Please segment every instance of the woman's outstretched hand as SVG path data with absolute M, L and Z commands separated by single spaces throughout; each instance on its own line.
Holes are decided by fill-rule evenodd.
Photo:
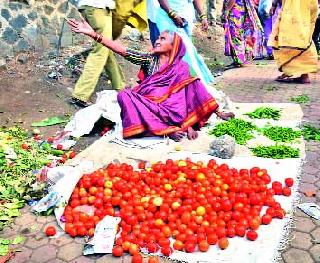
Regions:
M 67 21 L 69 26 L 72 31 L 78 33 L 82 33 L 86 35 L 91 36 L 94 32 L 94 31 L 90 25 L 84 20 L 80 21 L 76 21 L 75 19 L 70 19 L 68 20 Z

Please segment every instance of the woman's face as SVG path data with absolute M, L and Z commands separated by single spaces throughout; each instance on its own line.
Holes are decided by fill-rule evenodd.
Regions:
M 172 43 L 170 36 L 171 35 L 167 32 L 162 32 L 157 40 L 156 40 L 153 51 L 154 51 L 155 54 L 161 54 L 170 53 L 172 49 L 173 48 Z

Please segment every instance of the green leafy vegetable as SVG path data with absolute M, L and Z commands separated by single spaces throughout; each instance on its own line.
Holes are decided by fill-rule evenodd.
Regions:
M 310 99 L 308 95 L 302 94 L 304 95 L 298 95 L 300 96 L 290 98 L 290 101 L 295 102 L 299 104 L 306 104 L 310 102 Z
M 27 131 L 17 127 L 11 128 L 0 128 L 0 201 L 0 231 L 6 226 L 12 223 L 14 218 L 20 215 L 19 209 L 23 207 L 25 203 L 25 200 L 40 198 L 45 195 L 44 188 L 35 188 L 36 176 L 35 172 L 42 168 L 44 164 L 44 160 L 47 160 L 47 156 L 51 152 L 42 148 L 41 148 L 38 143 L 29 137 Z M 30 148 L 23 150 L 22 146 L 25 142 Z M 5 154 L 12 153 L 9 157 Z
M 279 120 L 281 116 L 281 110 L 276 109 L 269 107 L 260 107 L 256 109 L 252 112 L 244 114 L 248 116 L 252 119 L 270 119 Z
M 255 156 L 259 157 L 276 159 L 295 158 L 299 158 L 300 152 L 300 150 L 298 149 L 293 148 L 289 146 L 281 145 L 276 145 L 272 146 L 260 146 L 253 148 L 251 148 L 251 150 Z
M 290 142 L 298 138 L 302 135 L 301 131 L 296 131 L 291 128 L 286 127 L 270 126 L 272 127 L 263 128 L 262 131 L 263 135 L 274 141 L 279 142 Z
M 226 134 L 234 138 L 238 144 L 242 145 L 246 144 L 246 142 L 254 137 L 252 133 L 256 128 L 256 126 L 249 122 L 239 119 L 234 118 L 228 121 L 221 123 L 220 123 L 213 128 L 213 129 L 209 131 L 209 134 L 218 137 L 222 136 Z
M 320 141 L 320 128 L 317 128 L 307 124 L 302 127 L 302 133 L 305 140 L 309 141 L 311 140 Z

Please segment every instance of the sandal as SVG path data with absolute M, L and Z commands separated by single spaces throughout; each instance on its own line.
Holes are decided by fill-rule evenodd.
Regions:
M 69 103 L 77 106 L 83 108 L 87 107 L 92 105 L 92 103 L 83 101 L 74 97 L 72 97 L 68 99 L 68 101 Z
M 234 69 L 235 68 L 240 68 L 244 66 L 242 64 L 234 63 L 233 63 L 224 67 L 224 70 Z
M 275 80 L 279 82 L 281 82 L 290 83 L 294 81 L 294 77 L 293 79 L 292 76 L 289 76 L 285 74 L 281 74 L 283 75 L 277 77 Z

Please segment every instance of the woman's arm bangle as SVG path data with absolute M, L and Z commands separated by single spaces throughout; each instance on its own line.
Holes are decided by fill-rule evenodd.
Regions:
M 169 17 L 174 19 L 175 18 L 177 17 L 177 14 L 174 10 L 170 9 L 168 13 Z
M 96 42 L 101 43 L 103 38 L 103 36 L 102 35 L 95 32 L 94 33 L 92 38 L 96 41 Z
M 202 20 L 205 19 L 207 19 L 207 15 L 205 14 L 201 14 L 200 17 Z

